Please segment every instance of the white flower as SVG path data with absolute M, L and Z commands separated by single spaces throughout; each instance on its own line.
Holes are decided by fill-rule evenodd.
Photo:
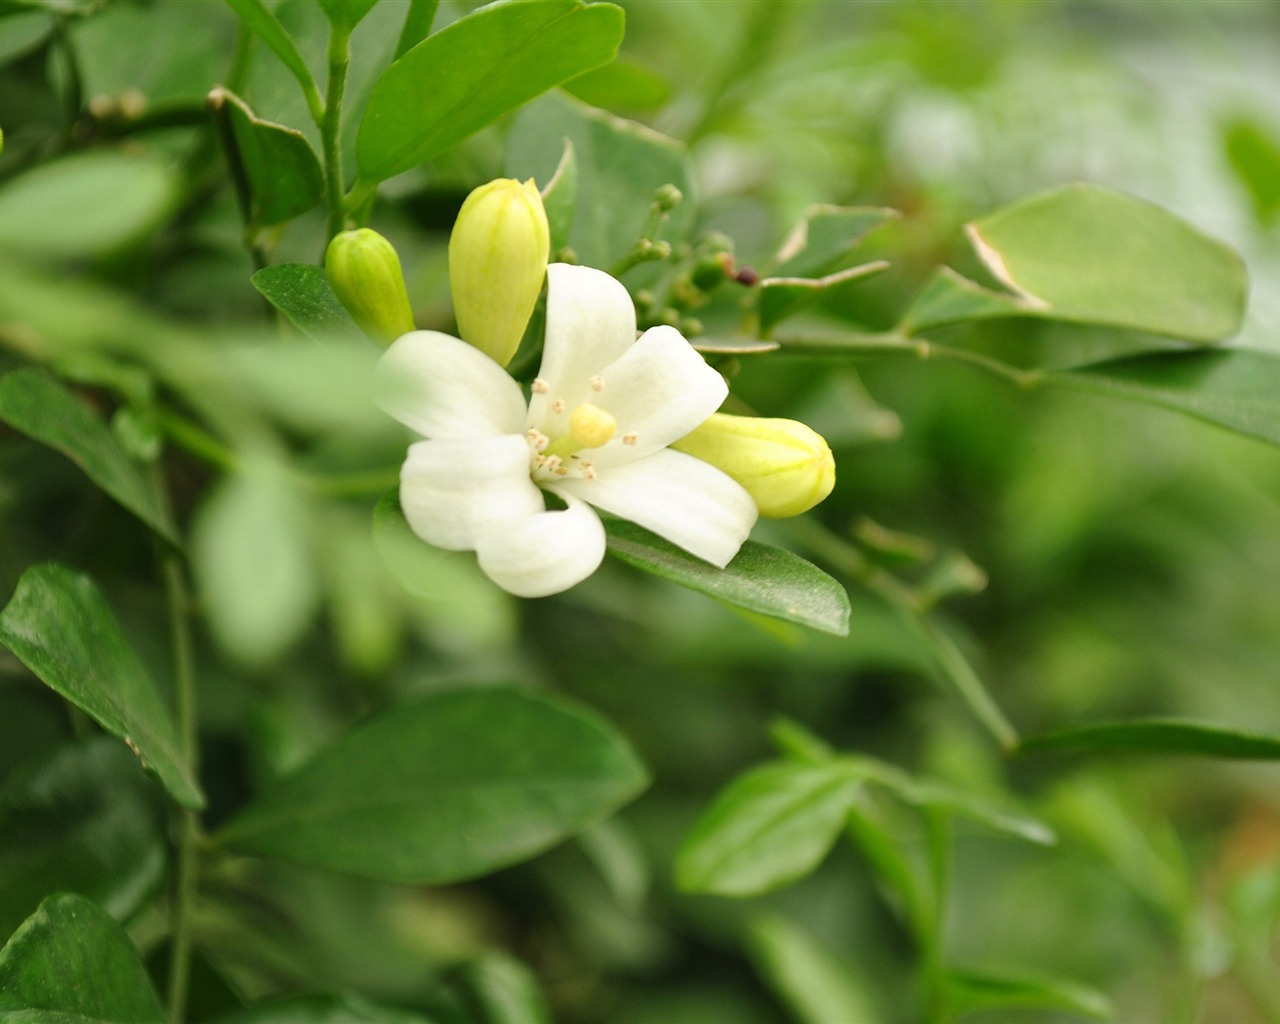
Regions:
M 756 519 L 756 505 L 745 490 L 724 473 L 701 460 L 666 447 L 706 420 L 727 396 L 727 385 L 673 327 L 655 327 L 636 340 L 635 311 L 626 289 L 608 274 L 588 268 L 555 263 L 549 267 L 544 355 L 527 407 L 521 388 L 495 361 L 463 341 L 437 332 L 416 331 L 399 338 L 379 361 L 383 409 L 427 439 L 412 445 L 401 471 L 400 501 L 410 527 L 426 542 L 449 550 L 475 550 L 483 572 L 518 597 L 544 596 L 566 590 L 595 572 L 605 553 L 605 532 L 593 506 L 637 523 L 720 568 L 736 554 Z M 543 491 L 554 493 L 567 507 L 548 511 Z

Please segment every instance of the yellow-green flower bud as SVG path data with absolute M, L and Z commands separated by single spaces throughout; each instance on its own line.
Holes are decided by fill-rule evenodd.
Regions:
M 466 199 L 455 223 L 449 246 L 450 282 L 459 336 L 505 367 L 516 351 L 540 293 L 548 262 L 549 228 L 542 200 L 533 180 L 497 179 L 474 190 Z
M 707 421 L 670 446 L 716 466 L 744 487 L 756 503 L 761 516 L 771 518 L 795 516 L 812 508 L 829 495 L 835 483 L 834 458 L 824 438 L 803 423 L 786 419 L 745 417 L 714 413 Z
M 416 328 L 398 256 L 392 244 L 372 229 L 363 228 L 338 234 L 330 242 L 325 255 L 325 270 L 334 292 L 359 326 L 373 340 L 387 344 Z

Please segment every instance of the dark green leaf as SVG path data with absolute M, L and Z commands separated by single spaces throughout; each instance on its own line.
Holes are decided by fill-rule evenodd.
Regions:
M 1280 357 L 1265 351 L 1232 348 L 1228 349 L 1151 353 L 1046 374 L 1047 382 L 1106 396 L 1153 405 L 1182 413 L 1273 444 L 1280 444 Z
M 0 1020 L 54 1023 L 68 1018 L 134 1024 L 164 1024 L 165 1015 L 133 946 L 121 927 L 91 901 L 72 893 L 49 896 L 0 951 Z M 4 1011 L 46 1011 L 38 1014 L 8 1014 Z
M 316 0 L 327 17 L 335 27 L 349 31 L 365 17 L 378 0 Z
M 339 341 L 368 347 L 368 341 L 331 288 L 323 268 L 308 264 L 277 264 L 258 271 L 250 278 L 254 287 L 300 331 L 317 341 Z
M 947 988 L 955 1011 L 960 1014 L 989 1009 L 1013 1007 L 1062 1011 L 1103 1020 L 1111 1019 L 1112 1009 L 1108 999 L 1097 991 L 1073 982 L 1057 979 L 1014 976 L 953 970 L 946 977 Z
M 53 891 L 75 892 L 94 900 L 116 919 L 124 921 L 159 884 L 163 876 L 166 850 L 164 826 L 152 786 L 141 776 L 132 757 L 115 741 L 102 737 L 92 741 L 60 747 L 50 754 L 28 762 L 12 774 L 0 789 L 0 934 L 8 935 Z
M 469 1004 L 474 1007 L 477 1024 L 551 1024 L 552 1018 L 545 998 L 532 971 L 519 961 L 505 954 L 491 953 L 468 962 L 460 969 L 459 974 Z
M 804 218 L 792 231 L 775 257 L 776 262 L 769 276 L 809 278 L 825 275 L 833 270 L 854 251 L 869 232 L 900 216 L 897 210 L 873 207 L 846 207 L 818 205 L 809 209 Z
M 249 223 L 256 226 L 269 226 L 285 222 L 307 211 L 319 203 L 324 193 L 323 172 L 312 148 L 301 132 L 257 118 L 245 103 L 230 91 L 218 89 L 210 97 L 210 104 L 228 121 L 250 196 Z
M 386 70 L 375 86 L 357 135 L 357 154 L 361 177 L 378 182 L 420 164 L 556 85 L 613 59 L 623 34 L 622 9 L 607 3 L 585 5 L 575 0 L 512 0 L 480 9 L 417 44 Z
M 994 276 L 1043 316 L 1061 320 L 1109 325 L 1200 342 L 1217 342 L 1239 330 L 1248 289 L 1244 263 L 1233 250 L 1160 207 L 1098 186 L 1078 184 L 1043 193 L 999 210 L 966 226 L 975 250 Z
M 693 190 L 684 146 L 644 126 L 588 107 L 560 94 L 551 94 L 525 107 L 515 119 L 508 137 L 506 171 L 519 179 L 531 177 L 540 183 L 550 182 L 563 156 L 565 139 L 572 143 L 577 173 L 576 197 L 568 243 L 583 264 L 607 268 L 626 255 L 645 231 L 655 190 L 671 183 L 687 197 Z M 674 243 L 684 238 L 692 224 L 694 205 L 686 200 L 670 212 L 654 237 Z
M 562 701 L 515 690 L 489 689 L 440 694 L 395 708 L 344 736 L 255 802 L 224 829 L 220 841 L 242 852 L 327 867 L 389 881 L 436 884 L 479 876 L 530 857 L 599 820 L 636 795 L 646 784 L 645 772 L 620 735 L 592 713 Z
M 342 996 L 311 995 L 292 997 L 255 1006 L 216 1019 L 215 1024 L 432 1024 L 432 1019 L 420 1014 L 380 1007 L 356 997 Z
M 394 55 L 397 60 L 420 42 L 429 36 L 439 4 L 439 0 L 409 0 L 402 29 L 400 33 Z
M 0 420 L 71 459 L 96 485 L 171 543 L 177 543 L 174 529 L 158 503 L 142 472 L 125 454 L 107 426 L 97 418 L 65 387 L 41 370 L 22 368 L 0 376 Z
M 605 520 L 609 553 L 627 563 L 733 605 L 843 636 L 848 634 L 851 609 L 847 593 L 837 581 L 802 558 L 785 550 L 748 540 L 723 571 L 691 555 L 639 526 L 612 518 Z
M 789 1008 L 798 1024 L 874 1024 L 882 1019 L 874 1009 L 865 984 L 810 936 L 785 918 L 770 916 L 757 919 L 751 930 L 752 952 L 761 974 Z
M 203 806 L 202 796 L 182 757 L 176 732 L 154 683 L 121 632 L 103 595 L 90 578 L 55 563 L 34 566 L 24 573 L 9 604 L 0 613 L 0 640 L 42 681 L 129 745 L 147 770 L 153 772 L 175 800 L 191 809 Z
M 99 149 L 68 156 L 22 174 L 0 189 L 0 248 L 30 256 L 65 259 L 90 256 L 124 245 L 158 223 L 176 197 L 177 183 L 171 167 L 151 156 Z
M 318 98 L 319 94 L 310 70 L 292 38 L 262 0 L 227 0 L 227 2 L 248 28 L 272 49 L 301 85 L 305 94 Z
M 1019 751 L 1027 753 L 1056 750 L 1090 753 L 1134 753 L 1179 754 L 1231 759 L 1280 760 L 1280 736 L 1267 735 L 1186 720 L 1168 719 L 1151 719 L 1138 721 L 1103 723 L 1064 730 L 1024 740 Z
M 820 764 L 776 763 L 760 766 L 737 779 L 721 793 L 685 839 L 675 860 L 678 884 L 684 891 L 736 896 L 752 896 L 793 883 L 811 872 L 829 851 L 843 827 L 854 794 L 862 779 L 846 762 L 834 761 Z
M 833 272 L 821 277 L 770 277 L 761 281 L 757 307 L 761 332 L 767 336 L 776 324 L 787 317 L 799 312 L 822 297 L 827 290 L 888 269 L 890 265 L 883 260 Z

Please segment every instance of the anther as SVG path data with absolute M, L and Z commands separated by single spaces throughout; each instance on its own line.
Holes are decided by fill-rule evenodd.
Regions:
M 557 414 L 565 412 L 566 404 L 563 398 L 556 398 L 552 403 L 552 411 Z
M 594 375 L 589 382 L 589 386 L 592 391 L 598 393 L 603 391 L 605 386 L 605 382 L 603 377 L 599 375 Z
M 527 442 L 533 447 L 536 452 L 541 452 L 547 448 L 550 442 L 547 436 L 536 429 L 530 428 L 525 435 Z
M 634 432 L 628 432 L 622 436 L 621 441 L 626 445 L 633 446 L 638 443 L 638 435 Z
M 541 378 L 535 378 L 531 383 L 531 391 L 537 394 L 545 394 L 549 392 L 549 384 Z

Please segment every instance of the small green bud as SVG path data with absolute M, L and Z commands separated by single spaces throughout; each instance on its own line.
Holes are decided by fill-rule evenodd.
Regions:
M 474 190 L 466 199 L 457 217 L 449 244 L 450 283 L 459 336 L 505 367 L 515 353 L 541 291 L 548 260 L 549 228 L 542 200 L 533 180 L 496 179 Z
M 683 194 L 674 184 L 668 183 L 658 188 L 654 194 L 654 204 L 663 212 L 668 212 L 675 208 L 683 200 Z
M 712 464 L 744 487 L 756 503 L 762 517 L 783 518 L 798 515 L 812 508 L 829 495 L 835 483 L 834 458 L 824 438 L 804 424 L 788 419 L 744 417 L 714 413 L 710 418 L 671 447 Z
M 398 256 L 391 243 L 372 229 L 363 228 L 338 234 L 330 242 L 325 255 L 325 270 L 334 292 L 359 326 L 372 339 L 386 345 L 416 328 Z

